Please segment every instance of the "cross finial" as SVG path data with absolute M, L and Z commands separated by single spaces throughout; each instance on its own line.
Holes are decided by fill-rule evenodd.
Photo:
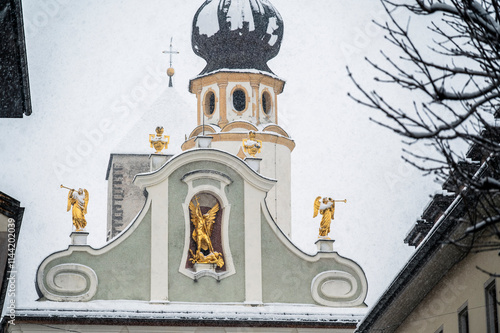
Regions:
M 173 48 L 172 44 L 173 40 L 173 36 L 172 38 L 171 36 L 170 47 L 168 51 L 162 51 L 162 53 L 168 54 L 170 55 L 169 59 L 170 57 L 170 67 L 172 67 L 172 54 L 179 54 L 179 52 L 178 51 L 174 51 Z
M 179 54 L 179 52 L 173 50 L 172 41 L 173 43 L 173 37 L 171 37 L 170 46 L 169 50 L 167 51 L 162 51 L 162 53 L 169 54 L 170 61 L 169 63 L 169 67 L 167 71 L 167 75 L 169 76 L 169 87 L 172 87 L 172 76 L 173 76 L 175 72 L 172 66 L 172 55 L 175 54 Z

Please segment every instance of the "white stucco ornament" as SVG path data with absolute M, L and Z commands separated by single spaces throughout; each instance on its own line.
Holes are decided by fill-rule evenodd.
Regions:
M 45 284 L 41 283 L 38 285 L 44 296 L 51 301 L 88 301 L 94 296 L 97 290 L 98 280 L 96 273 L 92 268 L 79 264 L 61 264 L 53 267 L 49 270 L 45 276 Z
M 355 276 L 345 271 L 339 271 L 333 270 L 320 273 L 314 278 L 311 284 L 311 293 L 314 300 L 321 305 L 336 307 L 345 307 L 362 306 L 367 293 L 367 284 L 364 275 L 357 278 L 361 278 L 361 282 L 359 284 Z M 352 299 L 358 293 L 359 297 Z M 361 293 L 358 292 L 362 289 Z

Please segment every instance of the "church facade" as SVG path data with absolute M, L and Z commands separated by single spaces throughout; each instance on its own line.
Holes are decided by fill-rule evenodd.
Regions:
M 312 328 L 332 332 L 353 332 L 364 314 L 367 283 L 363 270 L 357 263 L 336 253 L 329 237 L 319 237 L 317 254 L 306 254 L 291 241 L 291 155 L 296 143 L 278 123 L 278 98 L 286 84 L 267 67 L 267 61 L 278 54 L 283 34 L 283 21 L 277 10 L 266 0 L 205 1 L 193 19 L 192 50 L 207 61 L 205 69 L 189 83 L 189 89 L 196 97 L 197 122 L 182 146 L 183 152 L 173 156 L 160 153 L 141 155 L 112 154 L 107 175 L 109 184 L 108 243 L 97 250 L 86 244 L 86 232 L 72 232 L 70 247 L 50 255 L 40 263 L 36 277 L 36 287 L 40 298 L 36 309 L 18 309 L 17 325 L 8 327 L 8 332 L 41 332 L 57 332 L 63 329 L 81 332 L 115 332 L 253 331 L 308 332 Z

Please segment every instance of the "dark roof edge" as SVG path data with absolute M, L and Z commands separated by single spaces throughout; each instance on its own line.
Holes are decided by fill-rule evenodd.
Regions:
M 355 332 L 360 333 L 369 332 L 369 328 L 376 322 L 387 308 L 390 307 L 395 299 L 401 292 L 414 278 L 422 269 L 425 263 L 429 262 L 436 251 L 443 245 L 442 241 L 444 236 L 454 229 L 458 224 L 458 219 L 453 219 L 449 218 L 451 214 L 462 202 L 462 194 L 460 193 L 452 203 L 447 211 L 436 224 L 435 228 L 431 230 L 431 234 L 427 238 L 417 249 L 414 254 L 400 272 L 394 279 L 367 315 L 362 321 Z
M 25 106 L 24 114 L 29 117 L 32 113 L 32 109 L 30 92 L 28 64 L 25 39 L 24 24 L 22 12 L 22 2 L 23 1 L 19 0 L 14 1 L 16 7 L 16 11 L 18 35 L 18 43 L 20 55 L 20 61 L 21 69 L 23 73 L 23 90 Z
M 285 328 L 289 327 L 312 328 L 349 329 L 355 329 L 359 321 L 354 319 L 346 322 L 340 321 L 313 321 L 307 322 L 295 320 L 286 321 L 282 320 L 275 321 L 273 320 L 264 320 L 260 321 L 254 320 L 231 320 L 209 319 L 201 319 L 197 320 L 191 319 L 148 319 L 126 318 L 99 318 L 83 317 L 77 318 L 73 317 L 63 317 L 46 316 L 42 317 L 16 317 L 16 325 L 21 324 L 62 324 L 66 325 L 70 324 L 103 325 L 160 326 L 186 326 L 191 327 L 195 326 L 210 327 L 268 327 Z M 2 329 L 7 325 L 7 321 L 5 317 L 1 324 Z

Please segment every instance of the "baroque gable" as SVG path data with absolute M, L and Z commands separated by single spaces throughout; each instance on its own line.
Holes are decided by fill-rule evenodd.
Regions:
M 137 175 L 133 182 L 147 192 L 146 203 L 137 218 L 117 237 L 99 250 L 86 245 L 70 245 L 68 249 L 48 256 L 40 265 L 37 276 L 37 285 L 41 297 L 54 301 L 81 301 L 129 299 L 163 303 L 176 302 L 199 303 L 213 302 L 263 305 L 273 303 L 308 304 L 335 307 L 349 307 L 364 306 L 367 284 L 363 271 L 356 263 L 332 251 L 320 251 L 314 255 L 306 254 L 296 247 L 273 220 L 265 200 L 276 181 L 258 174 L 239 158 L 223 151 L 212 149 L 192 149 L 174 157 L 157 170 Z M 222 255 L 223 267 L 198 266 L 190 261 L 193 255 L 193 233 L 192 212 L 189 207 L 194 198 L 207 202 L 199 205 L 207 209 L 217 205 L 219 215 L 214 221 L 218 224 L 212 241 L 214 250 Z

